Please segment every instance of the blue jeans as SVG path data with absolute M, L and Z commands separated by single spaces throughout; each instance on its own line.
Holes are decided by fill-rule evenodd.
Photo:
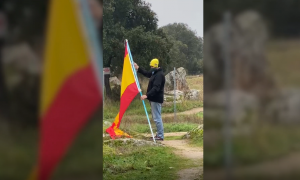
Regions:
M 164 139 L 164 131 L 162 119 L 161 115 L 161 111 L 162 105 L 161 103 L 153 102 L 150 101 L 152 116 L 152 118 L 156 124 L 157 130 L 157 137 Z

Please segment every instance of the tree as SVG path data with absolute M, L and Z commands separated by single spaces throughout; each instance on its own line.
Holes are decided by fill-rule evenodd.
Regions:
M 204 3 L 205 8 L 204 15 L 205 18 L 204 23 L 204 32 L 213 25 L 221 20 L 223 15 L 225 11 L 230 11 L 234 16 L 246 10 L 254 10 L 259 12 L 264 18 L 269 25 L 272 35 L 276 36 L 289 37 L 296 37 L 300 35 L 299 29 L 300 27 L 300 21 L 299 23 L 300 13 L 299 8 L 300 4 L 300 0 L 284 0 L 286 1 L 278 0 L 242 0 L 244 1 L 236 0 L 205 0 Z
M 0 107 L 1 117 L 6 118 L 7 118 L 8 106 L 8 97 L 7 88 L 4 75 L 3 59 L 2 54 L 2 49 L 4 45 L 5 34 L 6 30 L 5 29 L 7 25 L 6 21 L 6 17 L 4 13 L 3 12 L 3 2 L 1 2 L 0 5 L 0 14 L 2 17 L 0 20 Z
M 171 44 L 163 31 L 157 29 L 157 22 L 158 20 L 155 13 L 151 9 L 151 5 L 142 0 L 124 0 L 120 1 L 116 0 L 106 0 L 104 3 L 104 15 L 103 38 L 104 64 L 105 67 L 110 67 L 113 74 L 117 75 L 122 73 L 124 53 L 124 40 L 128 39 L 134 60 L 136 62 L 142 66 L 147 67 L 149 66 L 149 61 L 153 58 L 157 58 L 161 61 L 163 66 L 167 65 L 170 59 L 168 54 Z M 111 92 L 108 80 L 110 78 L 106 78 L 106 92 Z
M 184 67 L 188 72 L 193 73 L 198 72 L 202 72 L 202 67 L 200 63 L 199 63 L 202 58 L 203 60 L 202 50 L 203 46 L 203 42 L 202 38 L 197 36 L 196 32 L 191 30 L 186 24 L 182 23 L 174 23 L 165 26 L 161 28 L 168 36 L 173 45 L 170 51 L 170 54 L 171 62 L 170 66 L 176 67 Z
M 16 0 L 2 0 L 4 10 L 7 15 L 9 24 L 9 33 L 7 39 L 8 43 L 12 43 L 22 41 L 24 41 L 32 43 L 35 38 L 43 36 L 45 32 L 46 19 L 50 0 L 45 0 L 41 1 L 37 0 L 24 0 L 20 1 Z

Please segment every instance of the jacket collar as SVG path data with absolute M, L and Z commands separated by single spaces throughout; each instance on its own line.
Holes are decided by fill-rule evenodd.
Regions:
M 156 69 L 153 73 L 153 75 L 160 71 L 162 71 L 162 68 L 160 68 Z

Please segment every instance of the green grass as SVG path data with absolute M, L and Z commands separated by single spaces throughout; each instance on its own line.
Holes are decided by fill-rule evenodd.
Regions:
M 189 131 L 198 126 L 198 124 L 190 123 L 164 123 L 164 131 L 165 133 L 172 132 L 185 132 Z M 139 133 L 151 133 L 150 129 L 148 124 L 141 124 L 135 123 L 137 124 L 132 124 L 129 126 L 120 126 L 120 128 L 124 130 L 129 132 L 131 131 Z M 156 132 L 156 129 L 155 124 L 151 124 L 153 132 Z
M 177 116 L 175 121 L 173 117 L 164 117 L 163 120 L 164 126 L 164 130 L 166 133 L 169 132 L 186 132 L 191 130 L 196 127 L 200 124 L 203 124 L 203 112 L 198 112 L 200 113 L 189 115 L 185 115 Z M 135 116 L 131 117 L 125 116 L 122 120 L 120 127 L 122 130 L 133 133 L 151 133 L 147 119 L 145 116 Z M 152 129 L 155 133 L 156 129 L 156 128 L 155 124 L 151 118 L 150 120 Z M 108 124 L 103 127 L 104 131 L 112 124 Z M 115 119 L 110 119 L 106 120 L 112 123 Z
M 199 147 L 203 147 L 203 139 L 192 139 L 190 142 L 191 145 L 194 146 Z
M 180 136 L 166 136 L 165 135 L 164 140 L 180 140 L 183 138 Z
M 190 136 L 188 140 L 189 140 L 189 144 L 193 146 L 199 147 L 203 147 L 203 140 L 204 130 L 202 129 L 196 128 L 199 126 L 196 126 L 196 127 L 190 130 L 189 133 Z
M 177 115 L 175 120 L 174 117 L 175 116 L 163 117 L 162 116 L 163 122 L 164 123 L 190 123 L 203 124 L 203 117 L 201 117 L 201 112 L 200 114 L 182 115 Z M 139 123 L 140 124 L 148 124 L 148 119 L 147 121 L 146 115 L 142 115 L 144 116 L 124 116 L 121 123 L 122 126 L 127 126 L 125 127 L 131 126 L 131 124 Z M 113 119 L 109 119 L 105 121 L 113 122 L 115 120 Z M 150 122 L 153 123 L 153 121 L 150 114 Z
M 244 135 L 234 136 L 232 145 L 233 151 L 233 157 L 236 164 L 242 165 L 246 165 L 258 163 L 266 161 L 286 155 L 294 151 L 300 151 L 300 136 L 299 127 L 287 127 L 278 125 L 264 124 L 260 124 L 260 127 L 256 127 L 254 132 L 250 135 Z M 221 133 L 215 134 L 219 137 L 209 140 L 208 138 L 205 148 L 205 159 L 204 159 L 206 167 L 221 167 L 223 160 L 224 156 L 222 138 Z
M 169 179 L 167 180 L 177 179 L 176 172 L 181 168 L 189 165 L 187 163 L 182 165 L 183 159 L 173 154 L 172 149 L 165 147 L 152 147 L 148 146 L 140 147 L 135 147 L 128 145 L 129 146 L 113 147 L 107 147 L 103 149 L 111 149 L 104 152 L 104 179 L 107 180 L 112 180 L 110 179 L 119 180 L 128 179 L 133 180 L 148 179 L 146 180 Z
M 195 115 L 201 119 L 203 119 L 203 112 L 199 112 Z
M 25 131 L 21 132 L 17 130 L 13 130 L 13 132 L 9 135 L 0 133 L 0 172 L 0 179 L 6 179 L 15 180 L 27 178 L 33 166 L 36 159 L 36 151 L 37 143 L 36 145 L 37 138 L 37 134 L 35 130 L 30 129 Z

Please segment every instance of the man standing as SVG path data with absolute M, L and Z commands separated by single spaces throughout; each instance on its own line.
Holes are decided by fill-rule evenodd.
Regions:
M 157 129 L 157 133 L 155 137 L 156 140 L 160 140 L 163 141 L 164 137 L 164 131 L 161 113 L 162 104 L 164 99 L 164 92 L 165 78 L 164 74 L 162 70 L 158 65 L 159 65 L 159 60 L 157 59 L 152 59 L 150 63 L 151 70 L 147 71 L 141 68 L 135 63 L 134 64 L 135 69 L 140 73 L 145 76 L 145 77 L 150 78 L 149 81 L 146 95 L 141 95 L 141 100 L 148 99 L 150 102 L 151 107 L 152 117 L 156 124 Z

